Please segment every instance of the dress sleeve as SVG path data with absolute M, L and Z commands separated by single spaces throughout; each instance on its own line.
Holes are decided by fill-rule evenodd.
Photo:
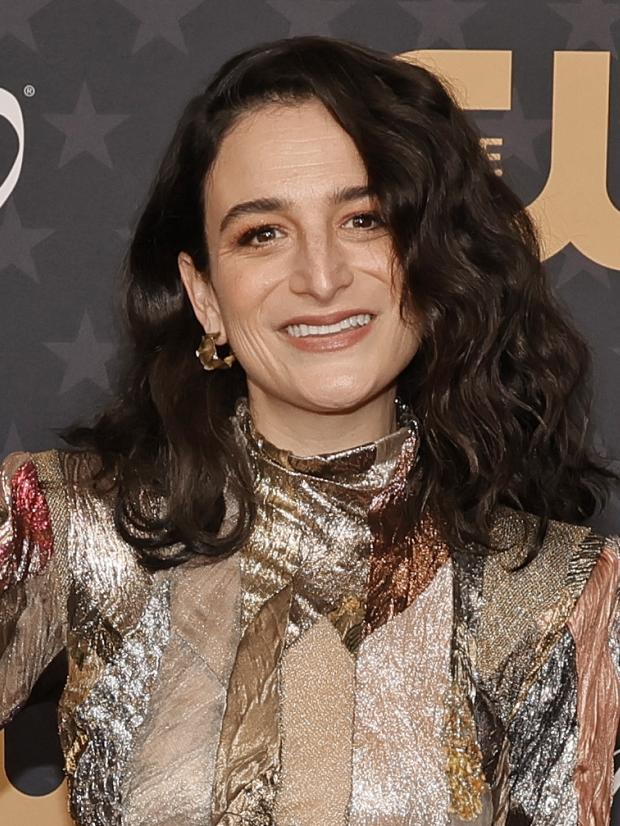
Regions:
M 575 643 L 576 656 L 578 743 L 574 781 L 578 803 L 580 823 L 604 824 L 609 822 L 613 785 L 613 753 L 620 717 L 620 632 L 618 597 L 620 582 L 620 542 L 618 537 L 612 536 L 607 539 L 599 559 L 575 607 L 568 624 Z
M 0 464 L 0 726 L 4 726 L 27 699 L 40 673 L 66 643 L 66 577 L 65 553 L 61 553 L 62 538 L 56 535 L 55 527 L 58 523 L 60 486 L 58 478 L 54 479 L 54 466 L 59 467 L 56 450 L 40 454 L 12 453 Z

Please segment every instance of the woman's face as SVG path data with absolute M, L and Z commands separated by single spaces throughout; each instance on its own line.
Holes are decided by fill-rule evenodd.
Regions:
M 400 272 L 391 273 L 391 240 L 379 218 L 377 202 L 366 192 L 367 176 L 364 164 L 351 138 L 318 101 L 290 105 L 270 104 L 242 117 L 223 140 L 215 162 L 205 183 L 206 231 L 210 265 L 210 282 L 200 277 L 184 252 L 179 257 L 179 266 L 199 321 L 206 331 L 219 330 L 218 345 L 227 341 L 246 373 L 250 400 L 324 413 L 355 410 L 384 393 L 393 393 L 395 379 L 417 351 L 421 333 L 420 323 L 404 324 L 399 312 Z

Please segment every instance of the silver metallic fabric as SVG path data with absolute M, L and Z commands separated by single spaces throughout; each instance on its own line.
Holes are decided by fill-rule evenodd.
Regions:
M 572 780 L 577 758 L 578 726 L 577 711 L 577 677 L 574 640 L 567 630 L 540 672 L 508 730 L 510 771 L 508 781 L 511 787 L 511 810 L 518 812 L 536 826 L 578 826 L 578 804 L 576 790 Z
M 166 581 L 155 589 L 136 628 L 126 636 L 121 646 L 86 699 L 74 712 L 76 724 L 85 733 L 87 744 L 77 763 L 72 790 L 72 807 L 79 822 L 88 823 L 94 826 L 121 825 L 123 821 L 122 799 L 120 793 L 128 759 L 131 755 L 135 732 L 143 724 L 149 708 L 150 695 L 157 676 L 162 653 L 169 637 L 168 587 Z
M 450 660 L 452 568 L 448 561 L 440 570 L 433 581 L 414 603 L 364 640 L 359 651 L 356 668 L 357 683 L 353 749 L 353 795 L 349 821 L 352 826 L 412 826 L 423 823 L 427 826 L 445 826 L 448 822 L 449 789 L 446 776 L 443 734 L 445 698 L 450 686 Z
M 448 826 L 533 826 L 604 822 L 609 813 L 612 738 L 620 716 L 619 542 L 583 527 L 552 521 L 535 561 L 519 568 L 536 535 L 538 518 L 500 506 L 493 519 L 493 554 L 476 547 L 448 548 L 430 516 L 420 526 L 399 522 L 417 459 L 417 437 L 404 427 L 372 444 L 323 456 L 297 457 L 270 444 L 255 430 L 246 404 L 240 403 L 232 425 L 252 472 L 258 511 L 247 544 L 225 560 L 194 559 L 168 571 L 148 572 L 114 528 L 115 491 L 97 491 L 90 482 L 98 457 L 64 451 L 10 454 L 0 468 L 0 720 L 7 721 L 25 702 L 38 675 L 61 648 L 66 648 L 70 670 L 59 708 L 59 728 L 69 784 L 71 813 L 78 826 L 197 826 L 203 824 L 271 826 L 444 824 Z

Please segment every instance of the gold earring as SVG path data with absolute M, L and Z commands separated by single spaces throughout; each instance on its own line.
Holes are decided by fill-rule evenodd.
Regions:
M 205 370 L 210 371 L 218 369 L 226 369 L 230 368 L 237 358 L 232 353 L 221 359 L 217 353 L 217 348 L 215 342 L 215 337 L 220 333 L 216 331 L 212 333 L 206 333 L 201 340 L 199 347 L 195 352 Z

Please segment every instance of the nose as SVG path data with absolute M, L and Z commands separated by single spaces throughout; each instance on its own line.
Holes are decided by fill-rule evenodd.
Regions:
M 326 233 L 312 237 L 307 237 L 303 239 L 298 248 L 289 279 L 289 284 L 291 291 L 297 294 L 306 294 L 311 296 L 321 303 L 328 304 L 338 292 L 351 284 L 353 280 L 353 272 L 343 252 L 339 247 L 337 242 Z

